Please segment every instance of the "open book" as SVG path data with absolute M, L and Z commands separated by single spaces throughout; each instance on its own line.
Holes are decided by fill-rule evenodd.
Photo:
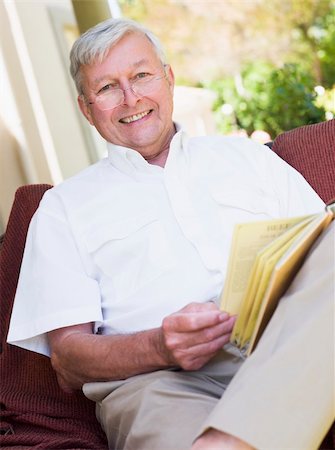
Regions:
M 241 224 L 235 225 L 225 285 L 220 298 L 220 308 L 232 315 L 238 315 L 231 337 L 231 343 L 240 349 L 243 355 L 248 356 L 253 350 L 272 315 L 277 305 L 279 300 L 286 290 L 300 267 L 308 251 L 317 238 L 327 227 L 335 215 L 335 202 L 325 207 L 324 212 L 307 216 L 279 219 Z

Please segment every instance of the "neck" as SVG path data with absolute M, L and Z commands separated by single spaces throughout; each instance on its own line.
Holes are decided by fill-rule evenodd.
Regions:
M 149 164 L 157 165 L 164 168 L 166 163 L 167 158 L 169 153 L 171 141 L 176 132 L 176 129 L 174 123 L 172 127 L 172 128 L 165 145 L 164 145 L 162 150 L 157 154 L 154 156 L 146 158 Z
M 148 163 L 155 165 L 157 165 L 164 168 L 169 152 L 169 147 L 166 148 L 156 156 L 152 158 L 148 159 L 147 158 Z

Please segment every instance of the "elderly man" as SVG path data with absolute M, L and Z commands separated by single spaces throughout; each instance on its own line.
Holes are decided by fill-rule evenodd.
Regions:
M 235 319 L 219 309 L 215 302 L 223 286 L 233 227 L 238 222 L 307 214 L 323 209 L 323 203 L 301 176 L 265 147 L 243 138 L 211 137 L 189 138 L 172 120 L 174 75 L 156 38 L 139 24 L 123 19 L 110 19 L 88 31 L 77 40 L 71 51 L 71 72 L 79 93 L 78 101 L 82 113 L 107 142 L 108 157 L 47 192 L 31 223 L 8 338 L 9 342 L 50 356 L 61 387 L 68 392 L 82 388 L 86 396 L 96 402 L 98 418 L 113 449 L 174 449 L 249 448 L 256 447 L 270 449 L 281 443 L 278 424 L 262 433 L 264 422 L 256 426 L 250 414 L 250 427 L 239 426 L 241 401 L 232 387 L 230 396 L 225 394 L 226 387 L 241 366 L 241 377 L 236 377 L 237 386 L 243 386 L 250 375 L 253 394 L 262 404 L 267 398 L 254 388 L 252 362 L 257 357 L 251 356 L 246 364 L 235 349 L 227 345 Z M 307 438 L 301 435 L 304 424 L 293 432 L 292 449 Z M 236 389 L 245 395 L 243 387 Z

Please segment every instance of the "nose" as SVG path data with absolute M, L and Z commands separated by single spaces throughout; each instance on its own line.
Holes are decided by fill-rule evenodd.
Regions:
M 128 106 L 135 106 L 138 101 L 139 101 L 141 97 L 133 91 L 132 87 L 130 86 L 127 88 L 123 89 L 123 97 L 124 95 L 123 104 L 124 104 Z

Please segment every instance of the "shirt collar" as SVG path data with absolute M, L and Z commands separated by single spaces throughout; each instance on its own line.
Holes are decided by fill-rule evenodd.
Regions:
M 108 158 L 111 165 L 123 173 L 131 176 L 135 176 L 139 173 L 156 174 L 162 172 L 162 168 L 156 165 L 151 164 L 146 161 L 140 153 L 133 149 L 117 145 L 107 142 Z M 182 149 L 183 136 L 185 133 L 181 128 L 179 124 L 175 124 L 176 128 L 176 133 L 171 141 L 167 163 L 170 158 L 171 150 L 173 147 L 174 152 Z

